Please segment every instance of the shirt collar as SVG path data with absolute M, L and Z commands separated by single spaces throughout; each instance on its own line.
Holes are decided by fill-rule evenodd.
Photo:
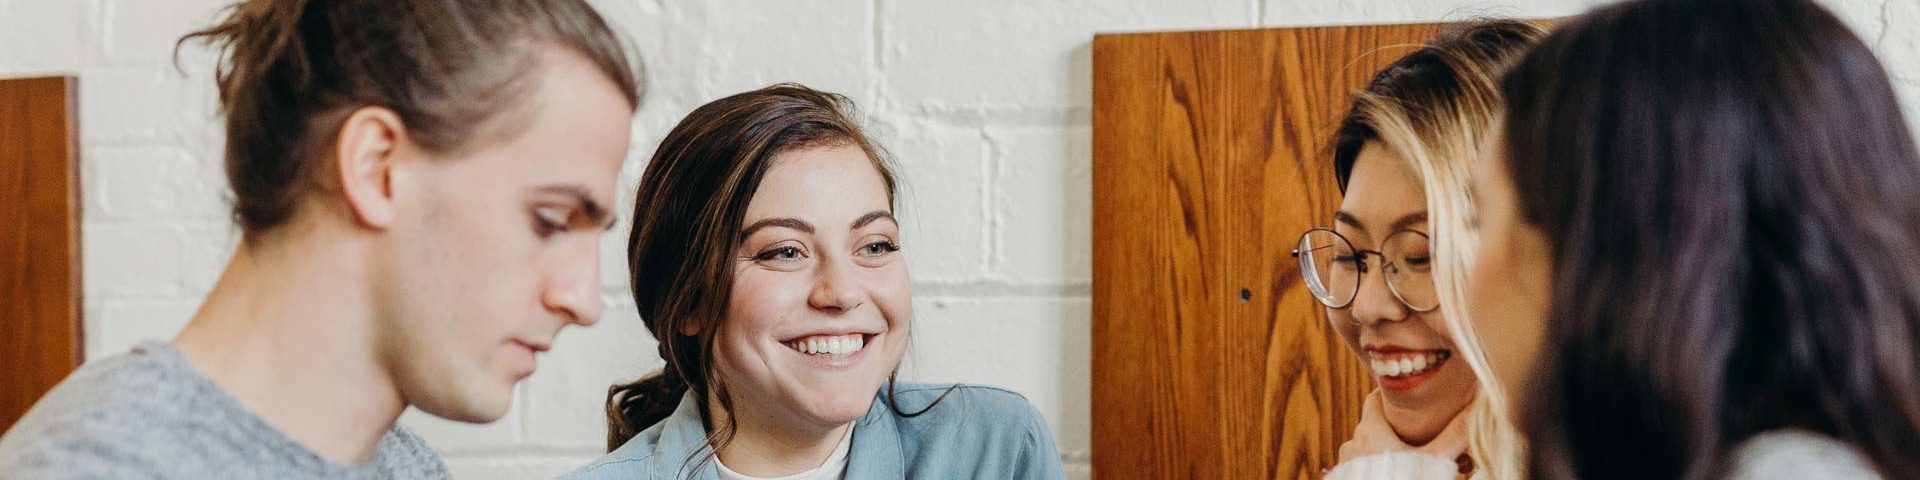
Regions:
M 655 445 L 653 478 L 681 478 L 711 480 L 718 480 L 718 474 L 711 461 L 700 464 L 702 457 L 711 454 L 711 450 L 704 445 L 707 435 L 706 428 L 693 393 L 690 389 L 682 398 L 675 410 L 663 423 L 659 441 Z M 700 463 L 698 470 L 687 473 L 686 468 L 691 468 Z
M 897 479 L 906 477 L 905 457 L 894 418 L 885 400 L 884 386 L 866 413 L 855 424 L 845 479 Z M 689 475 L 682 472 L 688 466 L 686 454 L 699 445 L 699 452 L 692 457 L 697 462 L 700 457 L 711 451 L 703 445 L 708 433 L 693 394 L 690 390 L 683 397 L 673 414 L 663 422 L 660 440 L 653 454 L 658 461 L 653 462 L 655 478 L 684 478 L 708 480 L 718 480 L 718 471 L 710 461 Z
M 846 479 L 893 479 L 906 478 L 906 462 L 897 423 L 884 398 L 886 387 L 877 395 L 869 410 L 856 424 Z

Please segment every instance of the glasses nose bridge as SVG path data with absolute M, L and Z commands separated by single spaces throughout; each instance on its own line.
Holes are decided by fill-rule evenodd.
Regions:
M 1378 257 L 1377 265 L 1381 267 L 1382 272 L 1397 271 L 1396 267 L 1382 251 L 1374 250 L 1355 250 L 1360 257 L 1358 264 L 1358 270 L 1362 277 L 1356 280 L 1364 282 L 1364 276 L 1369 270 L 1367 258 L 1371 257 Z

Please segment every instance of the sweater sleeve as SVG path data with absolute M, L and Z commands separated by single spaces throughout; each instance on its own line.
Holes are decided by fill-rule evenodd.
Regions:
M 1324 478 L 1328 480 L 1451 480 L 1456 477 L 1458 466 L 1453 460 L 1430 454 L 1408 451 L 1382 452 L 1381 453 L 1354 458 L 1336 465 Z

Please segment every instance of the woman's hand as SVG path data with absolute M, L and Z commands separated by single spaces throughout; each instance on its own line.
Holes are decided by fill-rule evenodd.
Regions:
M 1433 440 L 1419 447 L 1413 447 L 1404 442 L 1388 423 L 1382 411 L 1380 391 L 1376 390 L 1368 396 L 1363 406 L 1362 417 L 1351 439 L 1340 446 L 1339 457 L 1341 462 L 1374 454 L 1397 451 L 1410 451 L 1453 459 L 1460 464 L 1460 473 L 1468 473 L 1472 468 L 1471 460 L 1465 455 L 1469 442 L 1466 432 L 1467 409 L 1459 412 Z

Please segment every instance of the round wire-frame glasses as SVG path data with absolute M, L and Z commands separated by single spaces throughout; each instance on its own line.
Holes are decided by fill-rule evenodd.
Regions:
M 1331 229 L 1322 227 L 1307 230 L 1291 254 L 1299 264 L 1301 273 L 1310 291 L 1319 302 L 1330 308 L 1346 308 L 1352 304 L 1365 275 L 1374 266 L 1379 266 L 1391 294 L 1406 307 L 1415 312 L 1429 312 L 1438 308 L 1438 297 L 1432 278 L 1431 239 L 1425 233 L 1414 230 L 1400 230 L 1387 236 L 1380 250 L 1358 250 L 1346 238 Z M 1378 257 L 1377 261 L 1370 266 L 1368 257 Z

